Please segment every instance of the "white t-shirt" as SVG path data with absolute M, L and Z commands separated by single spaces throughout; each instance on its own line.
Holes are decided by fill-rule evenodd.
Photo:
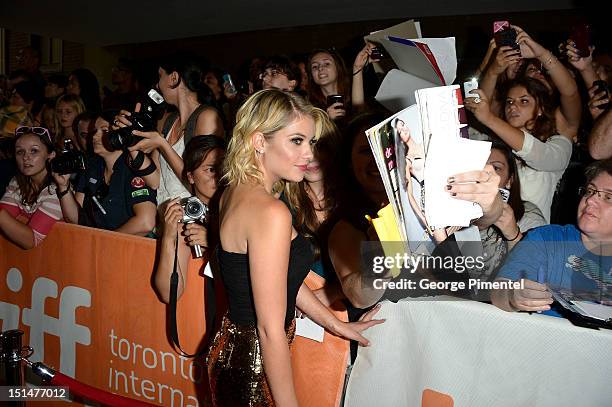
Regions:
M 160 184 L 157 193 L 157 202 L 158 206 L 171 199 L 179 197 L 184 198 L 192 195 L 179 177 L 178 178 L 162 154 L 161 153 L 159 158 L 160 164 Z M 181 157 L 185 148 L 184 137 L 182 136 L 171 148 Z M 178 121 L 177 119 L 165 136 L 166 140 L 172 132 Z
M 525 137 L 522 149 L 514 152 L 517 156 L 524 160 L 525 164 L 518 162 L 518 175 L 521 185 L 521 196 L 524 201 L 532 202 L 540 209 L 547 223 L 550 223 L 551 206 L 555 190 L 558 183 L 569 163 L 572 151 L 572 144 L 569 139 L 561 135 L 552 136 L 546 142 L 542 142 L 529 133 L 524 132 Z

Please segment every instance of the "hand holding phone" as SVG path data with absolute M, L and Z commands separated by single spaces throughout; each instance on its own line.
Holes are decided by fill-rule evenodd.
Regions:
M 504 20 L 502 21 L 495 21 L 493 25 L 493 31 L 495 42 L 498 47 L 505 46 L 509 46 L 516 50 L 520 50 L 520 46 L 516 41 L 517 33 L 510 25 L 509 21 Z
M 589 47 L 591 44 L 591 28 L 589 24 L 579 24 L 571 28 L 570 38 L 573 42 L 575 47 L 578 51 L 580 57 L 584 58 L 590 56 L 590 51 Z
M 230 95 L 235 95 L 237 92 L 237 90 L 234 84 L 230 75 L 231 74 L 224 74 L 223 77 L 224 84 L 227 83 L 228 85 L 228 93 L 232 94 Z
M 327 105 L 328 107 L 336 103 L 340 103 L 343 104 L 343 96 L 341 95 L 329 95 L 327 98 Z
M 478 80 L 475 78 L 473 78 L 469 81 L 463 82 L 464 98 L 475 98 L 474 102 L 476 103 L 480 103 L 480 98 L 478 94 L 476 93 L 471 93 L 472 90 L 477 89 L 478 89 L 479 83 L 478 85 Z
M 386 54 L 381 46 L 377 46 L 371 49 L 371 51 L 370 56 L 372 60 L 381 60 L 387 58 Z
M 596 88 L 595 94 L 602 93 L 602 91 L 605 95 L 598 99 L 597 100 L 605 99 L 608 98 L 609 100 L 610 93 L 606 82 L 602 80 L 598 80 L 593 83 L 593 85 L 598 88 Z M 602 110 L 606 110 L 610 107 L 610 102 L 606 102 L 608 103 L 601 104 L 596 107 L 600 109 Z

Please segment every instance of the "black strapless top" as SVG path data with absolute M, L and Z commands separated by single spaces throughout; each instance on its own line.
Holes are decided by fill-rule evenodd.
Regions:
M 232 322 L 241 325 L 255 324 L 257 322 L 250 276 L 248 254 L 226 252 L 219 246 L 217 252 L 221 276 L 226 290 L 229 306 L 229 317 Z M 295 311 L 296 297 L 299 289 L 309 271 L 314 259 L 314 255 L 310 243 L 301 234 L 291 241 L 287 281 L 287 307 L 285 319 L 285 327 L 288 327 L 294 317 Z M 270 250 L 275 250 L 271 246 Z

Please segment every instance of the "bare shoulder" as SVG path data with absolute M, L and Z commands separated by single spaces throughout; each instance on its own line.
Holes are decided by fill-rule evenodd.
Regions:
M 265 226 L 274 227 L 291 227 L 291 214 L 285 203 L 277 199 L 262 191 L 259 193 L 254 193 L 252 197 L 244 204 L 248 205 L 248 210 L 252 215 L 249 220 L 249 223 L 258 228 Z
M 201 124 L 213 121 L 215 121 L 220 117 L 218 112 L 215 108 L 211 107 L 206 107 L 199 113 L 197 121 L 198 124 Z

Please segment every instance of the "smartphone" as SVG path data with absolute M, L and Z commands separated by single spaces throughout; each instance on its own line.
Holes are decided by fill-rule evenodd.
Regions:
M 336 103 L 343 103 L 343 96 L 341 95 L 329 95 L 327 98 L 327 105 L 328 107 Z
M 494 22 L 493 27 L 493 31 L 495 42 L 498 47 L 505 46 L 509 46 L 517 50 L 520 50 L 520 46 L 516 41 L 517 34 L 515 30 L 511 27 L 509 22 L 504 20 L 505 21 L 498 21 Z
M 610 94 L 607 84 L 604 80 L 596 80 L 598 81 L 594 81 L 593 85 L 598 87 L 597 88 L 597 93 L 604 92 L 607 94 L 602 98 L 609 98 Z M 607 110 L 610 106 L 610 102 L 608 102 L 608 103 L 597 106 L 599 109 L 603 110 Z
M 479 84 L 477 78 L 472 78 L 472 79 L 463 83 L 464 97 L 465 98 L 474 98 L 476 103 L 480 103 L 480 99 L 478 95 L 474 93 L 470 93 L 470 91 L 474 89 L 478 89 Z
M 223 76 L 223 80 L 225 84 L 226 82 L 229 84 L 229 88 L 228 90 L 231 95 L 238 93 L 235 86 L 230 75 L 231 74 L 224 74 Z
M 591 44 L 591 28 L 589 24 L 582 23 L 572 27 L 570 34 L 570 38 L 574 43 L 578 51 L 580 57 L 587 57 L 590 55 L 590 51 L 589 47 Z
M 499 192 L 501 196 L 503 201 L 506 203 L 509 201 L 510 193 L 511 192 L 507 189 L 503 188 L 499 188 Z

